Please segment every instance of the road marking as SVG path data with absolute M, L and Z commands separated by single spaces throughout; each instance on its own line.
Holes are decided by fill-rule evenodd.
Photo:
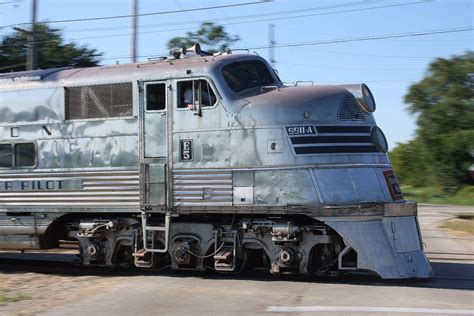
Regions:
M 316 312 L 366 312 L 398 313 L 441 314 L 470 315 L 474 315 L 474 310 L 450 309 L 415 308 L 406 307 L 381 307 L 359 306 L 268 306 L 266 310 L 267 312 L 286 313 Z

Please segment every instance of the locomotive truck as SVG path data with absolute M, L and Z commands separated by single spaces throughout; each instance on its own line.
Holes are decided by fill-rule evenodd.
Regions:
M 82 264 L 104 266 L 167 267 L 200 271 L 210 268 L 222 273 L 237 273 L 247 268 L 261 269 L 275 273 L 326 275 L 366 272 L 385 278 L 429 278 L 433 273 L 424 252 L 417 217 L 417 204 L 404 199 L 387 154 L 387 141 L 374 119 L 375 101 L 367 85 L 343 85 L 286 86 L 267 62 L 256 54 L 228 52 L 211 55 L 195 48 L 176 50 L 172 56 L 140 63 L 86 68 L 61 68 L 0 74 L 0 250 L 54 249 L 64 240 L 78 243 Z

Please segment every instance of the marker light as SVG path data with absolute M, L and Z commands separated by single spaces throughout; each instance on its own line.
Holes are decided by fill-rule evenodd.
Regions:
M 370 136 L 372 141 L 379 151 L 385 153 L 388 151 L 388 144 L 384 134 L 380 128 L 376 126 L 375 126 L 371 129 Z

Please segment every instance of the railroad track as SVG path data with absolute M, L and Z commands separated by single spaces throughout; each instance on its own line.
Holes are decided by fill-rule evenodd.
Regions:
M 435 252 L 425 251 L 426 254 L 429 260 L 441 260 L 454 261 L 458 261 L 469 262 L 474 263 L 474 254 L 470 253 L 448 252 Z
M 105 267 L 83 266 L 79 265 L 79 258 L 77 254 L 60 252 L 53 253 L 35 252 L 28 253 L 8 252 L 2 251 L 0 254 L 0 273 L 3 271 L 22 271 L 46 273 L 71 274 L 79 275 L 86 274 L 109 275 L 137 275 L 156 274 L 161 270 L 141 270 L 133 268 L 128 268 L 114 269 Z M 435 260 L 432 265 L 442 264 L 451 262 L 472 264 L 474 261 L 474 255 L 467 253 L 426 252 L 429 260 Z M 435 279 L 448 279 L 470 281 L 474 281 L 474 278 L 469 278 L 465 275 L 461 276 L 450 276 L 439 274 L 435 274 Z M 264 272 L 261 276 L 266 274 Z

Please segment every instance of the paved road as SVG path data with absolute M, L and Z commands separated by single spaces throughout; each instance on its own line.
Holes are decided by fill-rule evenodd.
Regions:
M 449 219 L 458 214 L 470 214 L 474 215 L 474 207 L 452 206 L 419 205 L 419 221 L 422 232 L 425 245 L 425 250 L 431 260 L 435 259 L 449 261 L 469 260 L 474 264 L 474 244 L 472 237 L 463 235 L 454 235 L 448 231 L 438 228 L 440 223 Z
M 147 273 L 138 272 L 112 272 L 108 269 L 94 269 L 74 268 L 67 264 L 33 263 L 18 265 L 8 263 L 9 258 L 25 258 L 22 254 L 0 253 L 0 280 L 6 280 L 15 291 L 25 291 L 25 285 L 33 299 L 0 307 L 0 316 L 3 312 L 16 315 L 28 310 L 35 312 L 49 310 L 43 315 L 82 315 L 93 314 L 118 316 L 131 314 L 152 315 L 189 315 L 199 313 L 205 315 L 279 315 L 283 314 L 326 315 L 368 314 L 373 315 L 474 315 L 474 251 L 472 238 L 438 229 L 439 223 L 461 213 L 474 214 L 474 208 L 429 206 L 419 206 L 419 220 L 427 250 L 436 276 L 432 281 L 384 281 L 373 277 L 356 276 L 333 279 L 304 279 L 293 277 L 271 276 L 253 273 L 240 276 L 224 276 L 211 273 L 202 274 L 177 272 Z M 67 262 L 71 260 L 72 255 L 27 254 L 28 259 L 57 259 Z M 51 281 L 45 289 L 44 276 Z
M 140 275 L 131 277 L 120 284 L 50 311 L 43 315 L 128 315 L 132 314 L 149 315 L 270 315 L 274 314 L 343 315 L 351 314 L 364 315 L 474 315 L 474 278 L 473 243 L 471 238 L 453 235 L 437 228 L 438 223 L 450 218 L 457 213 L 474 213 L 474 208 L 461 208 L 430 206 L 420 206 L 419 211 L 420 222 L 427 250 L 431 259 L 436 276 L 432 281 L 386 281 L 364 276 L 347 277 L 335 280 L 287 278 L 256 275 L 232 276 L 223 276 L 211 274 L 197 275 L 193 273 L 166 273 L 162 275 Z

